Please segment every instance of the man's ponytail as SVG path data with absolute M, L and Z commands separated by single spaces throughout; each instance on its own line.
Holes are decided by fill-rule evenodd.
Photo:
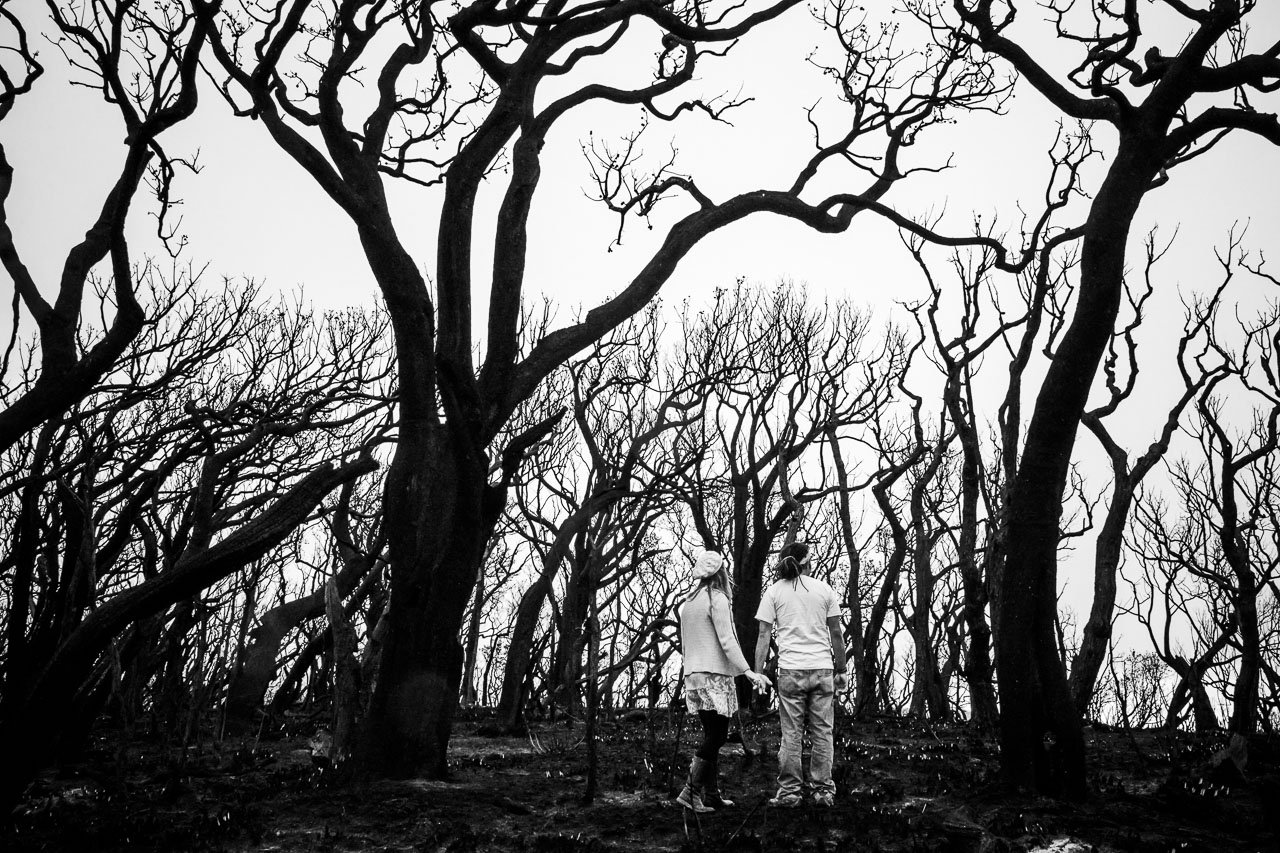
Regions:
M 808 554 L 808 546 L 800 541 L 786 546 L 781 550 L 779 560 L 775 567 L 776 576 L 782 580 L 794 580 L 802 574 L 802 565 Z

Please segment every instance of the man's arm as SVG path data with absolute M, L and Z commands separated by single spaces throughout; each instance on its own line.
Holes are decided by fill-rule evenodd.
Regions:
M 836 674 L 846 673 L 847 667 L 846 653 L 841 616 L 828 616 L 827 623 L 830 635 L 834 664 L 834 670 Z
M 770 646 L 772 629 L 772 624 L 761 620 L 757 620 L 758 626 L 758 634 L 755 651 L 755 671 L 763 673 L 768 656 Z

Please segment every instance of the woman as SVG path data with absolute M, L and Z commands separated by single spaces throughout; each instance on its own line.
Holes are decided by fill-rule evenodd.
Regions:
M 734 630 L 731 606 L 731 586 L 724 557 L 714 551 L 705 551 L 697 559 L 693 572 L 697 587 L 679 609 L 680 631 L 684 662 L 684 686 L 687 709 L 698 715 L 703 727 L 703 740 L 692 761 L 687 782 L 677 799 L 681 805 L 696 812 L 705 812 L 734 804 L 720 796 L 718 781 L 718 753 L 727 738 L 730 721 L 738 706 L 734 677 L 745 674 L 758 689 L 767 690 L 770 682 L 764 676 L 751 670 L 742 652 Z

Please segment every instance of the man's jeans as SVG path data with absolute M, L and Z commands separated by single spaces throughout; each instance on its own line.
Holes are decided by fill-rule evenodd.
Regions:
M 806 780 L 802 759 L 802 740 L 807 728 L 811 749 L 807 779 L 810 794 L 835 794 L 835 785 L 832 779 L 834 712 L 834 670 L 826 669 L 778 670 L 778 691 L 782 736 L 779 752 L 778 796 L 803 795 Z

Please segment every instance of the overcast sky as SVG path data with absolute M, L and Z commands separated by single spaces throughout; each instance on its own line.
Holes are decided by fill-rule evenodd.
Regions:
M 214 274 L 255 277 L 280 290 L 301 286 L 319 306 L 366 303 L 377 296 L 348 221 L 301 170 L 269 144 L 261 124 L 237 119 L 208 91 L 197 118 L 182 125 L 165 141 L 174 153 L 200 152 L 201 175 L 183 177 L 178 188 L 190 261 L 210 264 Z M 93 91 L 68 86 L 69 71 L 53 47 L 41 50 L 49 71 L 0 129 L 16 173 L 9 214 L 19 246 L 45 292 L 52 292 L 66 249 L 84 233 L 121 158 L 119 121 Z M 811 148 L 803 109 L 819 99 L 832 104 L 832 91 L 802 57 L 820 39 L 808 11 L 800 7 L 740 46 L 736 63 L 708 67 L 702 76 L 756 99 L 733 114 L 730 128 L 693 114 L 677 127 L 680 164 L 717 197 L 757 186 L 784 186 Z M 890 229 L 867 216 L 842 236 L 818 235 L 789 222 L 759 217 L 716 234 L 687 258 L 664 293 L 673 302 L 743 276 L 768 283 L 783 277 L 806 283 L 812 290 L 878 303 L 903 298 L 915 280 Z M 619 250 L 606 251 L 618 223 L 583 194 L 588 180 L 578 143 L 594 127 L 601 137 L 635 126 L 635 113 L 596 110 L 568 122 L 549 139 L 546 173 L 535 202 L 530 275 L 532 289 L 547 288 L 564 304 L 589 303 L 625 284 L 658 242 L 678 204 L 660 211 L 654 232 L 632 223 Z M 965 226 L 970 211 L 1011 217 L 1016 201 L 1033 207 L 1041 192 L 1046 150 L 1056 130 L 1056 116 L 1028 86 L 1021 84 L 1008 116 L 964 116 L 956 126 L 937 128 L 925 139 L 923 162 L 939 162 L 953 152 L 955 167 L 944 175 L 922 175 L 894 190 L 889 202 L 911 215 L 946 208 L 955 231 Z M 1280 212 L 1273 191 L 1280 153 L 1259 141 L 1240 138 L 1176 172 L 1173 183 L 1147 197 L 1135 235 L 1155 223 L 1180 230 L 1178 270 L 1198 271 L 1234 221 L 1252 221 L 1250 242 L 1262 248 L 1280 232 Z M 433 264 L 436 191 L 404 187 L 395 194 L 403 234 L 428 270 Z M 1280 8 L 1268 2 L 1251 16 L 1256 30 L 1280 36 Z M 135 233 L 150 228 L 145 199 L 131 213 Z M 477 242 L 478 266 L 483 269 L 488 235 Z M 149 243 L 139 238 L 135 256 L 143 256 Z M 1178 282 L 1188 286 L 1195 275 L 1179 275 Z M 1105 151 L 1111 141 L 1103 132 L 1098 141 Z M 832 190 L 860 188 L 855 180 Z M 1033 5 L 1022 14 L 1034 23 Z M 485 200 L 492 205 L 499 183 Z

